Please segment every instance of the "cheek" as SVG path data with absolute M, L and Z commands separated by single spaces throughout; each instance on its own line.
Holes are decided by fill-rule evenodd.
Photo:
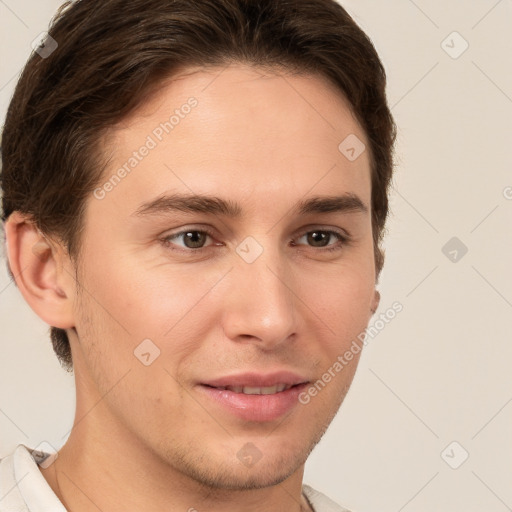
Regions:
M 326 273 L 313 275 L 304 275 L 300 282 L 300 295 L 305 307 L 315 313 L 316 322 L 319 326 L 323 325 L 332 351 L 338 349 L 364 331 L 371 316 L 370 308 L 375 291 L 373 265 L 366 264 L 362 258 L 360 265 L 341 265 Z
M 202 276 L 199 280 L 197 271 L 182 269 L 173 269 L 169 266 L 163 265 L 152 268 L 144 262 L 127 261 L 121 258 L 105 260 L 89 270 L 88 281 L 95 292 L 94 296 L 111 315 L 113 320 L 117 320 L 130 332 L 137 336 L 162 336 L 179 318 L 183 317 L 207 287 L 207 280 Z
M 104 268 L 100 265 L 87 269 L 87 282 L 83 283 L 84 292 L 77 303 L 77 327 L 85 365 L 101 396 L 109 397 L 106 402 L 122 416 L 138 422 L 140 418 L 147 418 L 155 414 L 162 402 L 178 405 L 170 410 L 176 414 L 182 401 L 181 389 L 174 380 L 175 369 L 182 363 L 186 353 L 192 353 L 192 345 L 185 337 L 190 335 L 190 325 L 179 321 L 186 313 L 187 303 L 193 303 L 196 295 L 192 292 L 178 294 L 166 291 L 165 283 L 161 279 L 154 282 L 141 273 L 134 274 L 103 259 Z M 180 343 L 168 342 L 172 334 L 175 340 L 180 339 Z M 178 287 L 183 285 L 180 280 L 173 279 Z M 162 335 L 168 331 L 167 342 Z M 139 426 L 144 429 L 144 419 Z
M 191 265 L 175 265 L 165 264 L 153 265 L 149 262 L 136 263 L 133 259 L 129 261 L 119 258 L 103 260 L 101 264 L 89 270 L 88 278 L 90 287 L 95 290 L 94 297 L 97 303 L 90 305 L 99 318 L 98 323 L 103 324 L 103 334 L 117 350 L 125 353 L 124 359 L 130 362 L 142 341 L 149 339 L 156 346 L 147 345 L 158 354 L 158 363 L 173 371 L 204 342 L 215 321 L 219 319 L 219 301 L 213 300 L 213 289 L 228 269 L 211 266 Z

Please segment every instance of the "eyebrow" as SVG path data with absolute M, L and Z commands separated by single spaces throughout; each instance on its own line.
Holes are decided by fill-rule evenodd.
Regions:
M 168 214 L 173 212 L 202 213 L 213 215 L 220 215 L 236 219 L 242 217 L 243 211 L 241 205 L 235 202 L 218 197 L 206 195 L 188 194 L 168 194 L 144 203 L 132 215 L 139 216 Z M 299 201 L 291 210 L 296 214 L 302 215 L 315 214 L 342 213 L 368 213 L 368 208 L 365 204 L 356 194 L 350 193 L 335 196 L 318 196 Z

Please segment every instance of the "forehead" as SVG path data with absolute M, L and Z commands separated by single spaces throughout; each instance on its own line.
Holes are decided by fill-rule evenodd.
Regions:
M 167 189 L 209 194 L 222 188 L 228 193 L 247 197 L 259 193 L 266 197 L 275 194 L 303 194 L 314 188 L 316 193 L 330 192 L 334 185 L 352 193 L 356 188 L 369 202 L 370 186 L 370 158 L 366 137 L 343 94 L 324 77 L 309 75 L 293 75 L 276 69 L 271 71 L 243 65 L 230 65 L 225 67 L 186 69 L 161 83 L 155 93 L 142 106 L 112 129 L 107 140 L 111 157 L 104 181 L 124 167 L 122 183 L 118 183 L 109 194 L 109 199 L 116 202 L 142 201 Z M 357 159 L 346 158 L 346 141 L 361 153 Z

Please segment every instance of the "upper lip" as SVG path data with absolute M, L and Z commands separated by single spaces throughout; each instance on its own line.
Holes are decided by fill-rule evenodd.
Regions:
M 278 371 L 276 372 L 263 374 L 254 372 L 225 376 L 201 382 L 201 384 L 213 387 L 247 386 L 250 387 L 271 387 L 280 384 L 285 384 L 291 386 L 308 382 L 307 378 L 303 377 L 296 373 L 289 371 Z

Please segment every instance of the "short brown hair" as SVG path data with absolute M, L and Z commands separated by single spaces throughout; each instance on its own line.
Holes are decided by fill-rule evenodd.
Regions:
M 184 67 L 213 66 L 242 63 L 300 73 L 321 75 L 331 81 L 348 100 L 369 141 L 371 160 L 372 200 L 372 223 L 377 279 L 383 266 L 384 256 L 380 246 L 388 213 L 388 191 L 393 171 L 393 150 L 396 128 L 386 100 L 386 76 L 384 68 L 370 40 L 336 0 L 129 0 L 82 0 L 63 4 L 50 24 L 49 34 L 59 45 L 49 56 L 40 51 L 31 55 L 18 82 L 8 109 L 2 136 L 2 221 L 15 211 L 27 214 L 41 231 L 61 241 L 77 262 L 86 199 L 100 181 L 106 163 L 100 150 L 102 137 L 106 131 L 142 104 L 155 84 Z M 71 351 L 66 331 L 50 327 L 53 347 L 63 367 L 72 371 Z

